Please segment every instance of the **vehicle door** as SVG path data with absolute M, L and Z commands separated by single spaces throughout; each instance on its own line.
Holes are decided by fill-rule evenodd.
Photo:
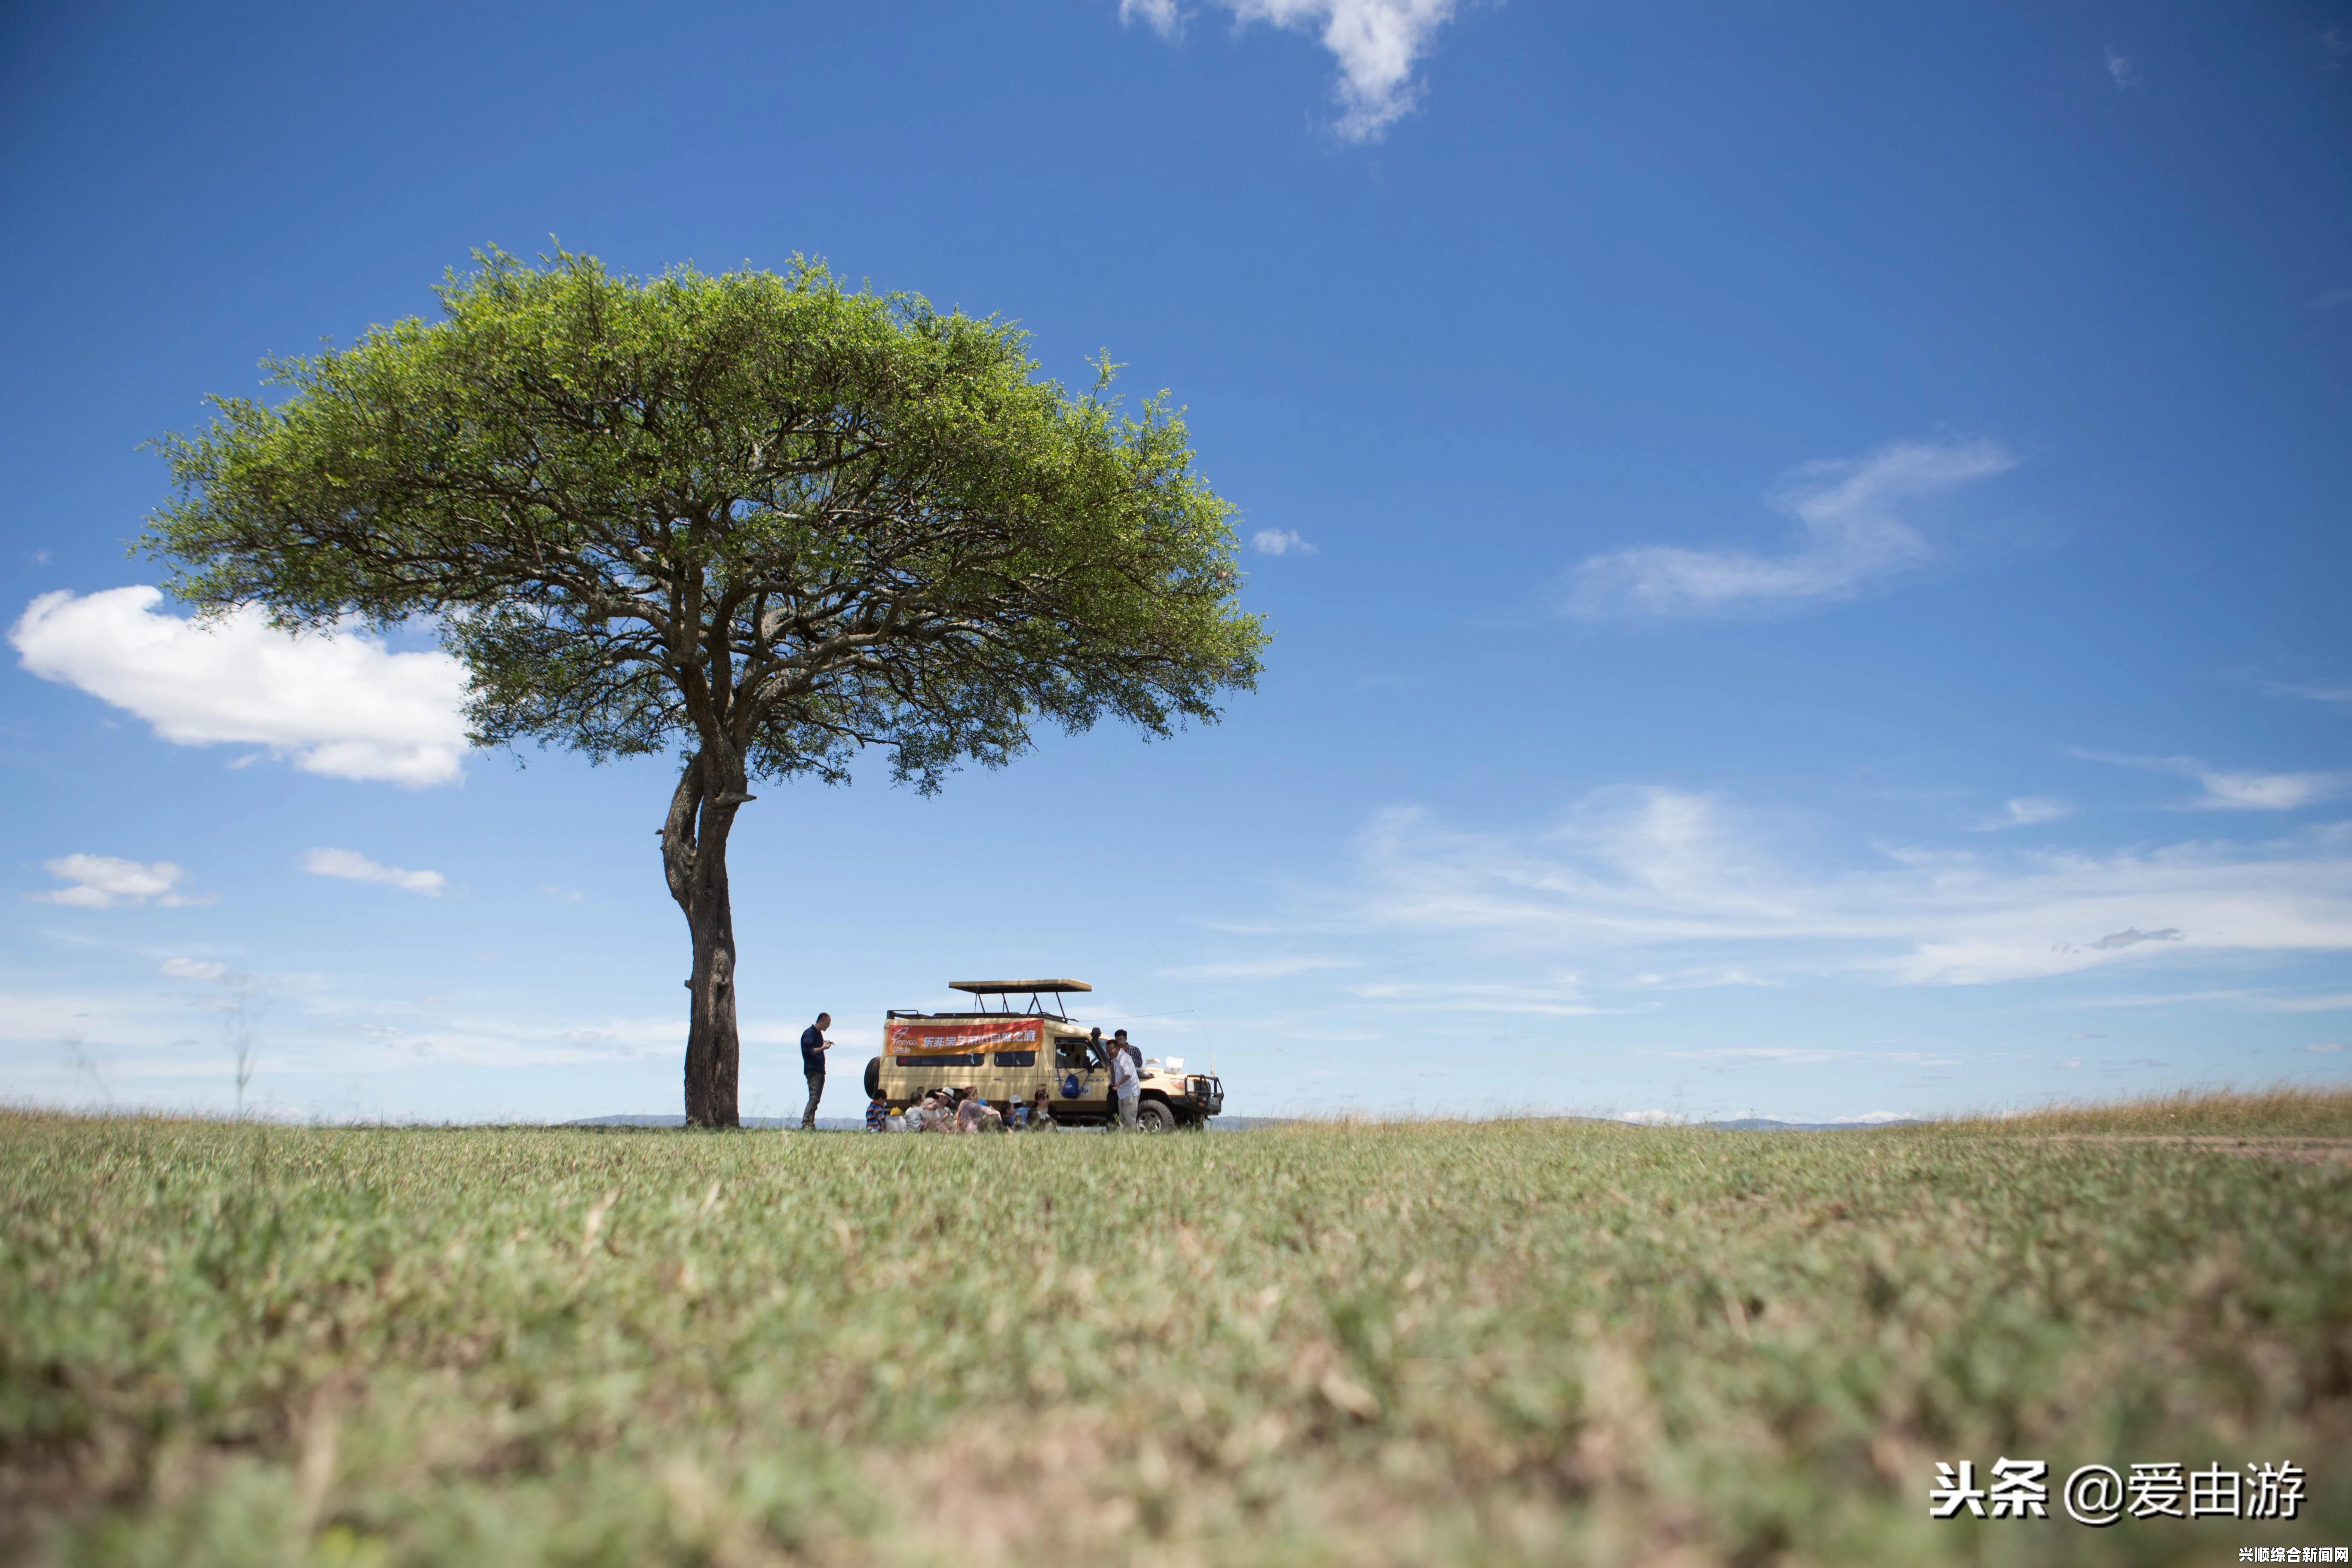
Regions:
M 1056 1116 L 1097 1117 L 1108 1115 L 1111 1110 L 1109 1074 L 1106 1059 L 1095 1051 L 1088 1035 L 1059 1034 L 1055 1037 L 1054 1075 L 1051 1098 Z

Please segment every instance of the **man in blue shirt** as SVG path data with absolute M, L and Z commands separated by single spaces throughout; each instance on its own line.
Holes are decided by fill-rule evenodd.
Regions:
M 825 1079 L 826 1059 L 824 1053 L 833 1047 L 833 1042 L 826 1038 L 824 1032 L 832 1022 L 829 1013 L 820 1013 L 812 1026 L 803 1032 L 800 1046 L 809 1094 L 802 1125 L 803 1131 L 813 1130 Z

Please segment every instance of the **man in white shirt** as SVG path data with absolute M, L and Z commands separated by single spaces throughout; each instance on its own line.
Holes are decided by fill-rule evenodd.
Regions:
M 1140 1077 L 1133 1058 L 1127 1050 L 1115 1048 L 1110 1053 L 1111 1088 L 1118 1100 L 1119 1124 L 1122 1131 L 1136 1131 Z

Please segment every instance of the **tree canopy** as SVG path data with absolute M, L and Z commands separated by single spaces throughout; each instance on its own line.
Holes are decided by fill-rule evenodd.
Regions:
M 1159 398 L 1128 419 L 1097 391 L 1076 397 L 1038 376 L 1021 331 L 1003 322 L 937 310 L 915 295 L 846 291 L 819 265 L 709 276 L 685 268 L 640 282 L 570 254 L 536 268 L 494 250 L 439 289 L 445 319 L 378 327 L 348 349 L 266 362 L 283 401 L 223 397 L 212 429 L 163 440 L 182 495 L 154 517 L 145 544 L 177 567 L 172 588 L 207 609 L 261 603 L 285 626 L 436 616 L 476 681 L 467 715 L 478 745 L 537 738 L 602 756 L 654 752 L 680 738 L 731 743 L 755 777 L 840 771 L 857 746 L 886 745 L 898 773 L 928 790 L 961 758 L 1000 763 L 1026 744 L 1034 718 L 1083 728 L 1107 712 L 1161 733 L 1177 719 L 1213 720 L 1217 689 L 1252 684 L 1265 632 L 1235 605 L 1230 510 L 1193 471 L 1186 428 Z
M 1216 718 L 1220 692 L 1253 686 L 1266 631 L 1238 605 L 1230 507 L 1197 475 L 1184 424 L 1162 395 L 1126 416 L 1108 394 L 1112 365 L 1082 395 L 1043 377 L 1016 326 L 935 309 L 917 295 L 846 289 L 818 263 L 709 275 L 684 267 L 642 280 L 564 252 L 533 265 L 492 249 L 439 288 L 442 317 L 375 327 L 349 347 L 264 362 L 279 400 L 220 397 L 209 429 L 161 440 L 179 489 L 142 537 L 181 597 L 209 612 L 258 603 L 286 627 L 432 619 L 470 673 L 469 733 L 486 747 L 532 740 L 604 758 L 680 748 L 686 761 L 664 839 L 670 885 L 695 928 L 697 987 L 726 985 L 733 957 L 723 878 L 724 834 L 751 780 L 808 773 L 840 782 L 865 748 L 883 748 L 897 777 L 928 792 L 962 761 L 998 766 L 1028 746 L 1038 721 L 1078 730 L 1109 715 L 1155 733 Z M 697 860 L 717 862 L 715 935 L 696 912 Z

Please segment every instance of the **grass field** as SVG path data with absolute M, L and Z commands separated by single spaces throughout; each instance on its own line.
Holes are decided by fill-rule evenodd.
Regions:
M 2352 1543 L 2352 1096 L 2287 1095 L 1836 1133 L 1733 1133 L 1562 1121 L 1309 1126 L 1225 1135 L 958 1138 L 509 1130 L 354 1130 L 0 1116 L 0 1560 L 110 1564 L 425 1563 L 2229 1563 L 2242 1546 Z M 2126 1520 L 2105 1531 L 2050 1520 L 1928 1520 L 1936 1460 L 2100 1463 L 2295 1461 L 2311 1478 L 2299 1521 Z

